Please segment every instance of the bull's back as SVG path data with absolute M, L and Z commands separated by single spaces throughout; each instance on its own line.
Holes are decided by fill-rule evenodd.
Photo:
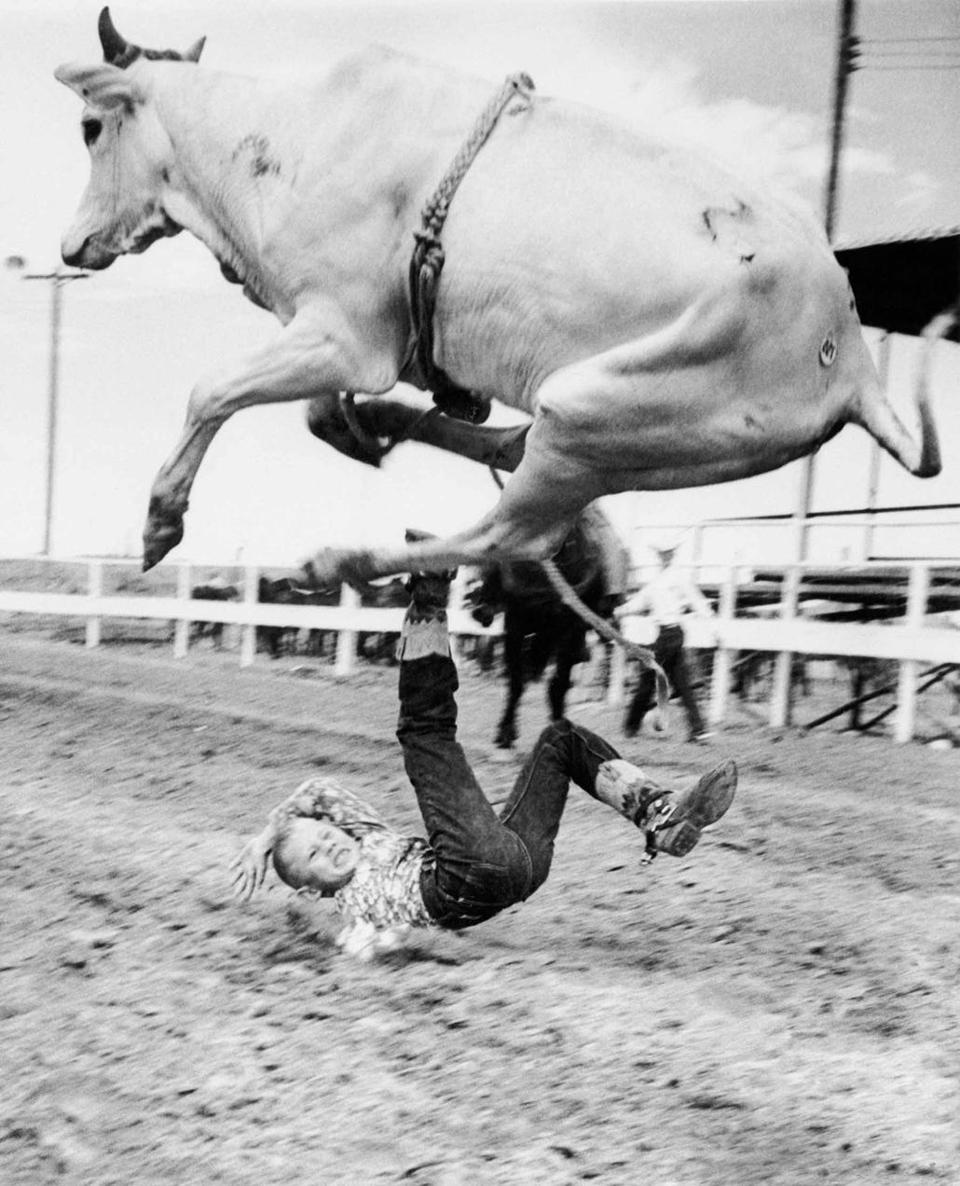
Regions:
M 791 204 L 737 179 L 713 163 L 582 107 L 537 98 L 526 113 L 504 117 L 465 178 L 453 202 L 444 237 L 446 260 L 439 313 L 439 361 L 456 379 L 498 392 L 522 404 L 552 370 L 663 330 L 711 293 L 739 310 L 748 333 L 750 319 L 762 318 L 767 332 L 780 320 L 788 327 L 807 308 L 846 304 L 846 283 L 813 219 Z

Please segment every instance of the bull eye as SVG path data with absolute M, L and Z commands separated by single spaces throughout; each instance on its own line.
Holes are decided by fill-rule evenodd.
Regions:
M 103 125 L 101 121 L 97 119 L 87 119 L 82 122 L 82 128 L 85 145 L 89 147 L 95 143 L 101 133 Z

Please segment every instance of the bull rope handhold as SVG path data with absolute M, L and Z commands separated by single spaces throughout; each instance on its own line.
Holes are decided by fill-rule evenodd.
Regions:
M 445 258 L 440 236 L 453 197 L 468 169 L 493 130 L 509 102 L 516 97 L 528 99 L 535 86 L 528 75 L 519 73 L 508 77 L 479 117 L 470 135 L 464 143 L 421 213 L 421 229 L 414 232 L 415 244 L 409 271 L 409 283 L 413 340 L 407 365 L 414 365 L 424 389 L 432 391 L 436 405 L 447 415 L 476 424 L 482 424 L 490 414 L 490 398 L 457 385 L 434 361 L 433 319 L 440 276 Z

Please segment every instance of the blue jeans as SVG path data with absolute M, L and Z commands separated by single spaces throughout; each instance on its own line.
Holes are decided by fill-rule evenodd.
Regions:
M 440 926 L 461 929 L 481 922 L 531 895 L 548 878 L 555 842 L 571 780 L 596 799 L 595 780 L 600 764 L 620 756 L 604 739 L 565 719 L 546 727 L 525 763 L 499 816 L 485 797 L 456 738 L 458 676 L 451 658 L 433 654 L 401 663 L 399 686 L 400 710 L 397 734 L 403 750 L 406 770 L 415 791 L 431 847 L 424 861 L 420 886 L 426 910 Z

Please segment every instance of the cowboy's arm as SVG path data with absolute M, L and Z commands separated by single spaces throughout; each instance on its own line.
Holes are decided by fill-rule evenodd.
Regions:
M 715 617 L 712 605 L 695 583 L 691 579 L 687 584 L 685 592 L 686 599 L 691 609 L 701 617 L 710 618 Z
M 328 821 L 352 836 L 358 837 L 370 828 L 385 828 L 384 822 L 375 810 L 352 793 L 327 779 L 308 779 L 297 788 L 292 795 L 269 813 L 267 823 L 262 831 L 249 840 L 230 866 L 234 871 L 234 893 L 245 901 L 263 883 L 271 854 L 280 836 L 291 819 L 306 818 Z
M 233 893 L 245 902 L 263 883 L 271 854 L 286 823 L 293 818 L 326 818 L 324 796 L 318 784 L 309 780 L 299 786 L 296 791 L 269 813 L 265 827 L 248 841 L 229 865 L 234 874 Z

